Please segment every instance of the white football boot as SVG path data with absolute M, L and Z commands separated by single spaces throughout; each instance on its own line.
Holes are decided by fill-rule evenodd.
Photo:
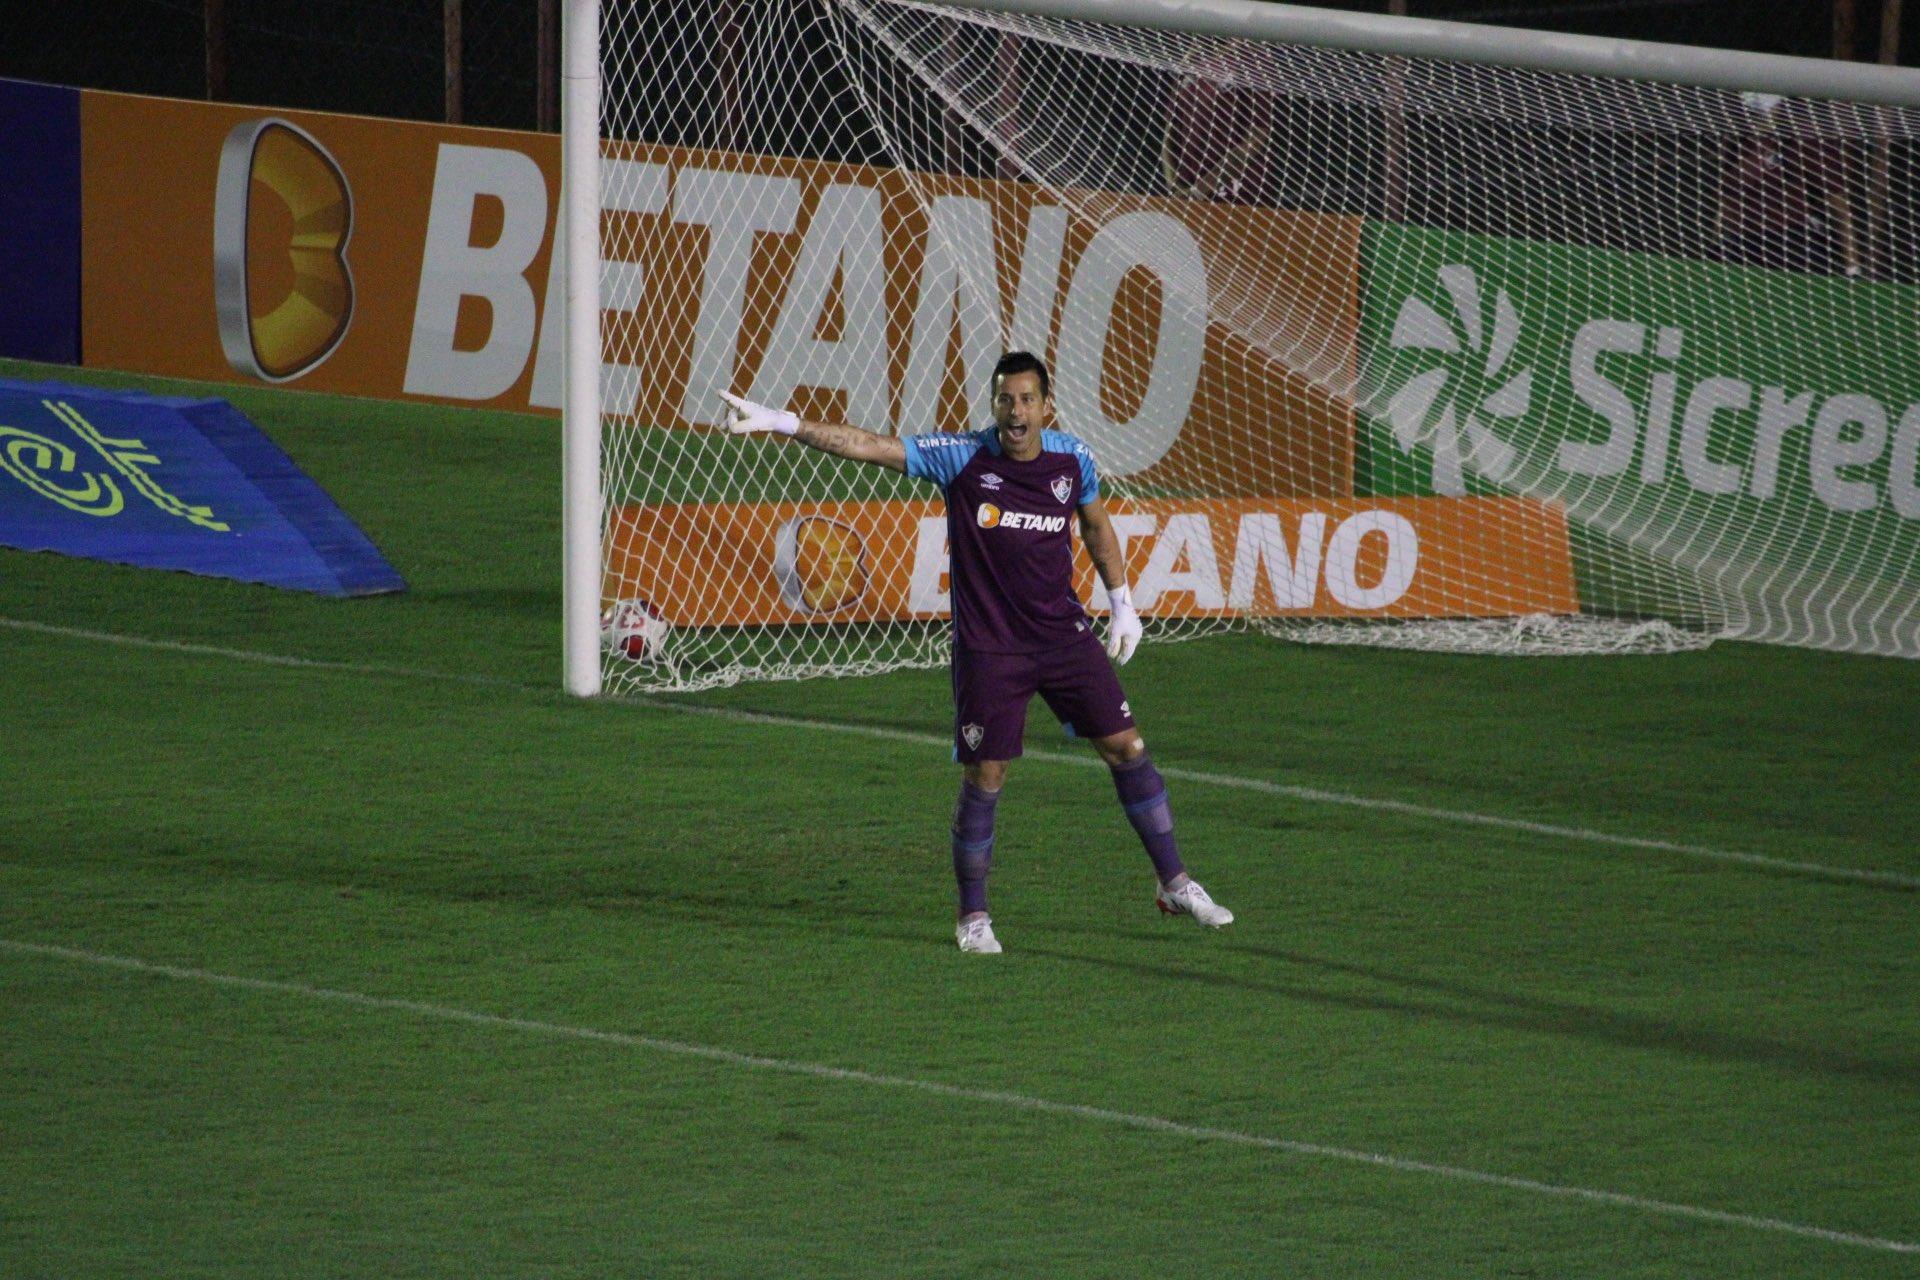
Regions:
M 1199 883 L 1190 879 L 1179 890 L 1171 890 L 1162 885 L 1157 892 L 1156 903 L 1160 911 L 1169 915 L 1188 915 L 1203 927 L 1220 928 L 1233 923 L 1233 913 L 1215 902 Z
M 983 916 L 976 916 L 957 924 L 956 937 L 959 949 L 963 952 L 986 954 L 998 954 L 1002 952 L 1002 948 L 994 934 L 990 918 Z

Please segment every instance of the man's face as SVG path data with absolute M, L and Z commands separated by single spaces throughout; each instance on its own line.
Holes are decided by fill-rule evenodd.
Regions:
M 1017 456 L 1025 456 L 1030 448 L 1037 451 L 1040 432 L 1046 427 L 1052 404 L 1042 393 L 1040 377 L 1037 372 L 1021 372 L 1003 376 L 996 384 L 993 406 L 996 424 L 999 429 L 1003 447 Z

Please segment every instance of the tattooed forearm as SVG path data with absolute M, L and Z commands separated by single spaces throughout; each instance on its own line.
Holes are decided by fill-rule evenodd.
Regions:
M 855 427 L 802 421 L 797 436 L 801 441 L 813 447 L 839 456 L 853 458 L 858 457 L 864 441 L 871 438 L 870 433 Z
M 840 457 L 873 463 L 899 470 L 905 469 L 905 446 L 895 437 L 879 435 L 857 427 L 835 424 L 825 424 L 803 420 L 794 438 L 809 446 Z

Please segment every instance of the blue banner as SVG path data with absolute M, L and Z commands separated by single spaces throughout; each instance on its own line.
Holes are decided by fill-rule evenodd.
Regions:
M 73 364 L 80 362 L 81 214 L 80 93 L 76 90 L 0 79 L 0 356 Z
M 247 419 L 223 401 L 171 398 L 0 378 L 0 544 L 27 550 L 47 550 L 126 564 L 180 570 L 332 595 L 359 595 L 404 590 L 406 584 L 330 497 Z

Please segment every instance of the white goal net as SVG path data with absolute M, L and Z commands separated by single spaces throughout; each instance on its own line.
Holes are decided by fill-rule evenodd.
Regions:
M 609 691 L 869 672 L 946 660 L 946 559 L 939 492 L 879 469 L 720 430 L 722 391 L 888 434 L 969 430 L 988 424 L 988 369 L 1004 349 L 1033 350 L 1053 367 L 1059 426 L 1092 444 L 1151 641 L 1244 626 L 1295 639 L 1523 653 L 1659 651 L 1731 637 L 1910 656 L 1920 654 L 1920 255 L 1913 198 L 1919 112 L 874 0 L 605 2 L 603 17 L 603 483 Z M 1080 582 L 1096 614 L 1105 600 L 1084 562 Z

